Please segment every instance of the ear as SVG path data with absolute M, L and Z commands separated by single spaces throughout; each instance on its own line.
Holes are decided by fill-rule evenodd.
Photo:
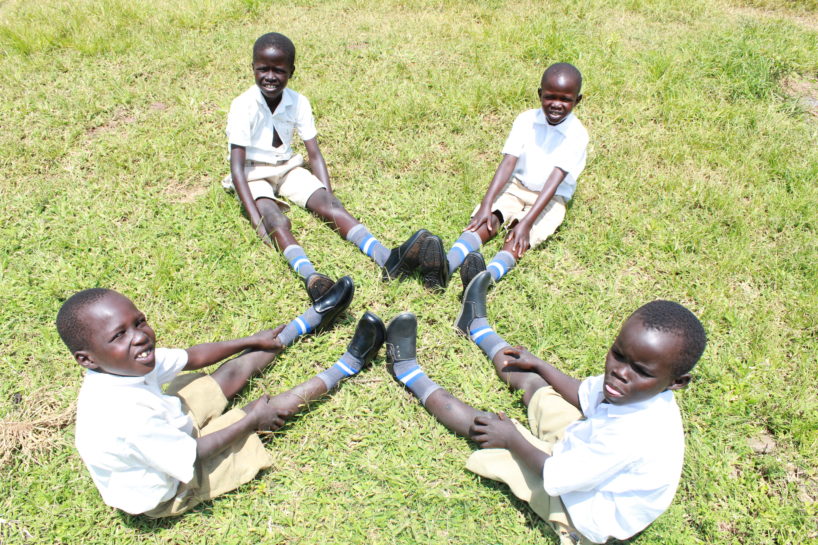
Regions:
M 679 390 L 683 389 L 688 386 L 691 380 L 690 374 L 687 373 L 675 378 L 667 389 L 670 390 Z
M 98 370 L 99 366 L 95 364 L 91 355 L 91 354 L 86 351 L 81 350 L 73 353 L 74 358 L 82 367 L 93 370 Z
M 537 91 L 538 98 L 542 99 L 542 89 L 540 86 Z
M 575 106 L 579 104 L 583 97 L 583 95 L 581 94 L 579 95 L 578 95 L 575 102 Z
M 292 65 L 290 73 L 290 77 L 292 77 L 294 75 L 296 67 L 294 66 L 296 65 Z

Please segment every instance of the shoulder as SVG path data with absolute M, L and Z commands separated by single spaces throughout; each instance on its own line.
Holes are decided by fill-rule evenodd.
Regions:
M 231 112 L 238 111 L 243 111 L 258 109 L 258 101 L 259 91 L 257 86 L 253 85 L 241 94 L 234 98 L 231 102 L 230 108 Z
M 538 109 L 531 109 L 521 112 L 515 119 L 514 124 L 515 126 L 524 124 L 529 125 L 533 125 L 537 118 L 537 115 L 540 110 Z
M 565 135 L 567 140 L 574 141 L 584 144 L 587 144 L 589 137 L 588 133 L 581 121 L 572 113 L 564 120 L 562 130 Z

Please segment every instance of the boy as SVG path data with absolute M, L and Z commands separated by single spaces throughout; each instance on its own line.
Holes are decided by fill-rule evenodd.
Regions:
M 272 460 L 255 432 L 278 429 L 306 404 L 331 390 L 341 379 L 358 373 L 376 353 L 384 338 L 383 322 L 370 312 L 364 315 L 345 353 L 334 366 L 290 390 L 273 397 L 265 395 L 247 405 L 221 413 L 252 376 L 264 369 L 288 344 L 281 334 L 286 327 L 263 331 L 241 339 L 195 345 L 186 350 L 155 348 L 155 335 L 143 315 L 128 298 L 110 289 L 89 289 L 73 295 L 62 305 L 56 320 L 58 332 L 78 363 L 87 369 L 78 398 L 75 443 L 105 503 L 129 513 L 157 518 L 181 514 L 194 506 L 229 491 L 252 479 L 258 471 L 271 465 Z M 347 283 L 338 283 L 312 308 L 320 314 L 319 329 L 330 323 L 349 303 L 352 294 Z M 209 375 L 199 373 L 176 376 L 180 371 L 201 369 L 242 351 Z M 171 382 L 164 395 L 160 385 Z
M 642 530 L 670 506 L 682 471 L 684 442 L 681 418 L 672 391 L 682 389 L 690 382 L 690 372 L 706 346 L 705 332 L 697 318 L 680 304 L 657 300 L 640 307 L 625 321 L 606 357 L 604 374 L 581 381 L 570 377 L 519 347 L 512 348 L 487 325 L 484 298 L 492 277 L 486 271 L 475 277 L 464 294 L 463 309 L 456 325 L 462 333 L 468 333 L 494 364 L 497 375 L 513 389 L 522 391 L 532 432 L 501 414 L 481 412 L 453 397 L 424 374 L 414 358 L 414 315 L 400 315 L 387 327 L 387 361 L 392 363 L 392 374 L 419 398 L 427 410 L 451 431 L 475 441 L 482 449 L 471 454 L 466 466 L 479 475 L 504 482 L 559 534 L 561 543 L 603 543 L 611 537 L 625 540 Z
M 341 236 L 357 245 L 360 250 L 382 267 L 384 279 L 403 277 L 418 266 L 420 244 L 429 233 L 424 230 L 418 231 L 402 245 L 391 250 L 383 246 L 359 221 L 352 217 L 333 193 L 325 160 L 318 145 L 316 128 L 310 104 L 307 98 L 286 87 L 295 70 L 295 47 L 287 37 L 278 33 L 268 33 L 257 39 L 254 45 L 252 68 L 256 84 L 232 101 L 228 117 L 227 132 L 231 173 L 222 183 L 225 188 L 234 189 L 253 227 L 266 244 L 279 247 L 296 273 L 300 275 L 312 300 L 316 299 L 334 283 L 329 277 L 318 273 L 291 232 L 291 222 L 284 214 L 290 207 L 279 198 L 285 198 L 309 210 L 330 224 Z M 301 155 L 294 155 L 291 144 L 296 129 L 306 148 L 312 173 L 301 167 L 303 161 Z
M 526 251 L 539 245 L 555 232 L 564 219 L 566 207 L 576 188 L 576 181 L 586 164 L 587 131 L 571 111 L 581 100 L 582 76 L 577 68 L 567 62 L 550 65 L 544 72 L 538 92 L 541 107 L 523 112 L 516 119 L 502 151 L 503 157 L 481 203 L 474 209 L 470 223 L 445 256 L 439 240 L 426 240 L 421 252 L 430 256 L 437 253 L 438 259 L 426 258 L 425 264 L 440 263 L 437 267 L 421 265 L 424 282 L 431 289 L 445 289 L 450 277 L 459 266 L 464 290 L 475 275 L 484 270 L 489 270 L 495 283 L 509 272 Z M 494 237 L 502 224 L 510 229 L 502 248 L 487 265 L 479 251 L 481 245 Z

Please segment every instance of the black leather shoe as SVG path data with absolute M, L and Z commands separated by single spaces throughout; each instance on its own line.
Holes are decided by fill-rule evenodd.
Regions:
M 391 250 L 390 255 L 383 267 L 383 280 L 398 279 L 410 274 L 417 268 L 421 244 L 432 234 L 427 229 L 420 229 L 411 236 L 408 240 L 398 247 Z
M 473 251 L 466 256 L 460 268 L 460 276 L 463 288 L 463 293 L 465 293 L 466 288 L 477 274 L 486 270 L 486 263 L 481 253 L 477 251 Z
M 489 286 L 493 281 L 491 275 L 487 270 L 478 274 L 468 285 L 463 295 L 462 306 L 460 313 L 455 323 L 456 328 L 461 335 L 469 336 L 469 327 L 474 318 L 487 317 L 486 304 L 486 294 Z
M 304 281 L 307 293 L 313 303 L 323 296 L 335 283 L 330 277 L 316 272 L 308 276 Z
M 441 291 L 445 290 L 449 279 L 448 260 L 444 251 L 442 242 L 440 238 L 434 235 L 430 235 L 424 241 L 420 248 L 419 265 L 422 277 L 424 287 L 436 291 Z
M 417 321 L 414 314 L 407 312 L 399 315 L 390 321 L 386 329 L 386 345 L 387 363 L 392 364 L 399 361 L 414 359 L 416 354 Z
M 324 330 L 334 321 L 334 319 L 346 309 L 352 301 L 354 293 L 354 284 L 352 280 L 349 276 L 343 276 L 321 297 L 314 304 L 314 309 L 321 317 L 320 323 L 315 330 L 316 333 Z
M 363 314 L 358 323 L 354 334 L 347 348 L 347 352 L 351 354 L 362 361 L 364 366 L 375 356 L 384 342 L 386 334 L 385 326 L 380 318 L 372 312 L 368 311 Z

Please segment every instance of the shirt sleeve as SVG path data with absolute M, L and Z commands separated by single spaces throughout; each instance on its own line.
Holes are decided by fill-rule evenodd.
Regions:
M 502 153 L 518 157 L 522 154 L 525 138 L 524 130 L 525 120 L 523 119 L 527 112 L 525 112 L 517 116 L 512 126 L 512 128 L 502 150 Z
M 157 380 L 158 384 L 163 385 L 169 382 L 181 372 L 187 364 L 188 360 L 188 354 L 186 350 L 180 349 L 157 348 L 155 351 L 155 368 L 154 370 L 157 374 Z
M 229 145 L 230 144 L 246 147 L 250 146 L 252 142 L 252 124 L 253 118 L 249 110 L 245 101 L 241 100 L 242 96 L 233 100 L 229 111 L 226 132 Z
M 557 454 L 546 459 L 543 468 L 543 481 L 545 490 L 552 496 L 558 496 L 566 493 L 588 491 L 595 489 L 636 461 L 636 457 L 631 452 L 613 452 L 607 447 L 611 442 L 603 437 L 599 437 L 591 443 L 586 443 L 571 449 L 570 452 Z
M 309 100 L 302 95 L 299 95 L 296 113 L 296 125 L 299 135 L 303 141 L 311 140 L 317 136 L 317 131 L 314 118 Z

